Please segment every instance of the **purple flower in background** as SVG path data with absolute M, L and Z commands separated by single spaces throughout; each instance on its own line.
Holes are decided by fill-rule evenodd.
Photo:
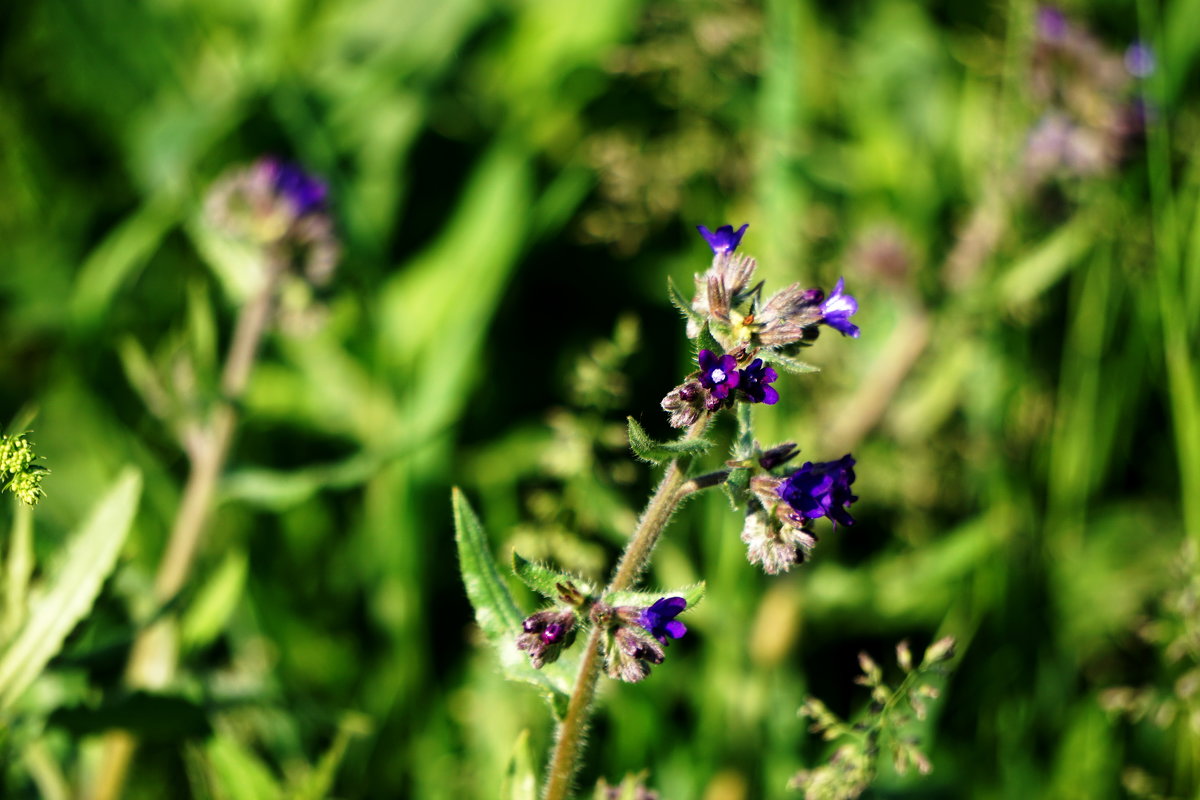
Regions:
M 1053 6 L 1043 6 L 1038 9 L 1037 18 L 1037 28 L 1039 33 L 1044 39 L 1057 40 L 1063 37 L 1066 33 L 1068 24 L 1064 15 L 1061 10 Z
M 1129 74 L 1137 78 L 1145 78 L 1152 74 L 1156 66 L 1156 62 L 1153 51 L 1147 44 L 1140 40 L 1135 40 L 1126 50 L 1124 56 L 1124 63 Z
M 291 203 L 298 217 L 323 210 L 327 194 L 327 187 L 323 182 L 307 173 L 298 165 L 283 161 L 271 155 L 261 160 L 260 167 L 277 193 Z
M 698 230 L 708 243 L 714 254 L 731 253 L 737 248 L 749 224 L 743 224 L 736 232 L 731 225 L 720 226 L 715 233 L 704 226 L 696 226 Z
M 849 321 L 849 317 L 857 312 L 858 308 L 857 300 L 851 295 L 843 294 L 844 286 L 844 279 L 840 277 L 832 292 L 824 301 L 821 306 L 823 317 L 821 321 L 843 334 L 857 339 L 860 332 L 858 327 Z
M 741 371 L 740 388 L 751 401 L 773 405 L 779 400 L 779 394 L 770 384 L 779 378 L 777 372 L 766 365 L 762 359 L 756 358 L 751 364 Z
M 777 490 L 780 497 L 806 520 L 828 516 L 834 524 L 852 525 L 854 520 L 845 508 L 859 498 L 852 494 L 850 488 L 855 479 L 853 467 L 856 462 L 851 455 L 847 454 L 837 461 L 816 463 L 808 462 L 784 480 Z
M 664 645 L 669 644 L 668 639 L 679 639 L 687 632 L 685 624 L 673 618 L 686 609 L 687 603 L 684 597 L 669 597 L 658 600 L 651 606 L 643 610 L 636 622 Z
M 739 385 L 740 375 L 736 368 L 736 359 L 732 356 L 727 354 L 719 357 L 709 350 L 701 350 L 698 355 L 700 370 L 699 380 L 704 387 L 708 389 L 716 405 L 728 398 L 731 391 Z

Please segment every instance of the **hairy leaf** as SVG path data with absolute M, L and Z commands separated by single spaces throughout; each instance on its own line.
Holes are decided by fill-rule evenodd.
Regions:
M 60 650 L 68 634 L 91 609 L 104 581 L 114 568 L 122 546 L 129 531 L 140 496 L 142 483 L 140 472 L 129 466 L 121 474 L 108 492 L 93 508 L 87 520 L 70 538 L 62 561 L 52 568 L 43 585 L 40 598 L 33 604 L 23 625 L 0 658 L 0 710 L 7 710 L 43 671 L 46 665 Z
M 513 572 L 532 590 L 552 600 L 558 601 L 562 593 L 560 586 L 573 586 L 585 595 L 595 592 L 595 587 L 578 576 L 554 570 L 544 565 L 529 561 L 514 551 L 512 555 Z
M 778 353 L 772 352 L 764 358 L 772 365 L 780 367 L 784 370 L 793 374 L 807 374 L 819 372 L 821 368 Z
M 670 277 L 668 277 L 668 289 L 670 301 L 687 319 L 700 323 L 705 319 L 693 309 L 691 304 L 674 284 Z
M 724 349 L 713 335 L 707 323 L 701 327 L 701 328 L 696 340 L 697 352 L 707 349 L 718 355 L 724 354 Z
M 738 509 L 745 500 L 749 485 L 751 470 L 744 468 L 732 468 L 726 480 L 722 484 L 722 489 L 728 498 L 733 509 Z
M 639 459 L 654 464 L 662 464 L 677 458 L 701 455 L 711 447 L 711 441 L 702 438 L 681 439 L 670 442 L 659 442 L 651 438 L 633 417 L 628 417 L 628 432 L 630 448 Z
M 502 577 L 490 550 L 488 539 L 479 519 L 460 490 L 456 486 L 451 494 L 461 575 L 479 626 L 498 654 L 505 676 L 510 679 L 532 683 L 542 690 L 556 716 L 561 716 L 565 708 L 582 648 L 578 645 L 561 656 L 559 661 L 537 670 L 531 666 L 526 656 L 516 648 L 516 638 L 522 631 L 523 617 Z

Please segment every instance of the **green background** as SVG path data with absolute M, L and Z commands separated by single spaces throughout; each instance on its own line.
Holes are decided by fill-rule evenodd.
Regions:
M 1159 67 L 1144 86 L 1155 120 L 1148 143 L 1107 174 L 1022 187 L 1021 148 L 1040 113 L 1027 84 L 1037 9 L 1031 4 L 874 2 L 409 1 L 39 0 L 0 7 L 0 418 L 36 411 L 29 436 L 51 471 L 34 522 L 41 565 L 126 463 L 144 470 L 145 493 L 119 568 L 26 704 L 2 748 L 7 792 L 36 797 L 25 747 L 36 740 L 74 788 L 85 785 L 99 729 L 145 723 L 121 697 L 121 669 L 187 473 L 184 456 L 135 388 L 137 353 L 167 367 L 184 352 L 210 373 L 228 341 L 236 302 L 204 242 L 203 191 L 227 168 L 276 152 L 328 179 L 344 255 L 319 328 L 273 333 L 257 366 L 192 589 L 179 602 L 193 635 L 175 697 L 187 708 L 141 749 L 128 796 L 265 797 L 311 771 L 341 730 L 352 731 L 330 793 L 339 797 L 493 798 L 518 733 L 529 728 L 535 754 L 550 745 L 549 713 L 530 688 L 504 682 L 473 624 L 457 571 L 448 494 L 458 484 L 480 512 L 502 564 L 513 547 L 603 579 L 655 475 L 624 453 L 624 415 L 666 437 L 659 400 L 688 371 L 692 352 L 665 294 L 666 277 L 687 288 L 709 255 L 694 226 L 751 223 L 741 249 L 759 257 L 768 292 L 795 281 L 828 289 L 842 274 L 860 303 L 858 341 L 826 333 L 811 353 L 822 374 L 780 379 L 781 403 L 755 412 L 762 443 L 795 440 L 810 459 L 858 458 L 856 526 L 822 534 L 813 563 L 773 578 L 746 563 L 738 518 L 719 494 L 690 504 L 671 526 L 648 580 L 665 587 L 706 579 L 710 590 L 663 665 L 642 685 L 604 687 L 581 783 L 643 770 L 667 800 L 788 797 L 787 778 L 829 755 L 794 712 L 811 693 L 845 716 L 865 707 L 855 656 L 866 649 L 895 676 L 894 644 L 956 634 L 961 656 L 919 734 L 935 768 L 928 778 L 883 771 L 872 797 L 1091 798 L 1125 797 L 1136 766 L 1168 797 L 1199 797 L 1200 701 L 1176 681 L 1198 665 L 1196 602 L 1175 614 L 1169 594 L 1195 577 L 1180 548 L 1200 536 L 1200 420 L 1194 357 L 1200 320 L 1197 74 L 1200 2 L 1079 4 L 1067 10 L 1117 54 L 1138 35 L 1154 43 Z M 1105 689 L 1148 686 L 1177 713 L 1132 721 L 1101 708 Z M 1145 638 L 1182 629 L 1182 655 Z

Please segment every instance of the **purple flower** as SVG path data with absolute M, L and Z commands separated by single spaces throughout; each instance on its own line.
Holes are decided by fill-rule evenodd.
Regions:
M 1137 78 L 1145 78 L 1152 74 L 1156 65 L 1153 50 L 1141 40 L 1136 40 L 1126 50 L 1124 56 L 1124 63 L 1127 70 L 1131 75 Z
M 828 516 L 834 524 L 852 525 L 855 521 L 845 509 L 858 498 L 852 494 L 850 487 L 855 479 L 853 467 L 856 462 L 851 455 L 847 454 L 837 461 L 816 463 L 808 462 L 784 480 L 777 489 L 778 495 L 798 513 L 806 519 L 813 519 Z
M 731 391 L 739 385 L 740 374 L 736 367 L 736 359 L 728 354 L 718 357 L 711 350 L 700 350 L 698 357 L 700 369 L 699 381 L 704 387 L 709 390 L 711 397 L 716 401 L 716 405 L 728 398 Z
M 704 226 L 696 226 L 698 230 L 708 243 L 714 254 L 731 253 L 737 248 L 749 224 L 743 224 L 736 232 L 731 225 L 720 226 L 715 233 Z
M 1037 15 L 1037 25 L 1038 31 L 1043 38 L 1050 40 L 1058 40 L 1066 34 L 1068 25 L 1067 21 L 1061 10 L 1056 7 L 1047 5 L 1039 8 Z
M 775 370 L 765 364 L 762 359 L 756 358 L 751 364 L 741 371 L 739 386 L 743 393 L 749 398 L 750 402 L 763 403 L 771 406 L 779 400 L 779 393 L 769 385 L 779 377 Z
M 260 167 L 271 183 L 275 191 L 291 203 L 297 216 L 301 216 L 323 210 L 327 194 L 327 187 L 323 182 L 307 173 L 298 165 L 283 161 L 271 155 L 261 160 Z
M 821 321 L 843 334 L 857 339 L 859 335 L 859 328 L 849 321 L 849 317 L 857 312 L 858 308 L 857 300 L 851 295 L 843 294 L 844 284 L 844 279 L 840 277 L 832 292 L 824 301 L 821 306 L 823 317 Z
M 552 608 L 535 613 L 523 621 L 522 632 L 517 638 L 517 648 L 528 653 L 532 666 L 536 669 L 540 669 L 546 664 L 557 660 L 563 649 L 571 647 L 576 637 L 576 618 L 572 611 Z
M 669 597 L 658 600 L 651 606 L 642 611 L 636 622 L 664 645 L 668 644 L 668 637 L 672 639 L 679 639 L 687 632 L 685 624 L 673 618 L 686 609 L 687 605 L 686 599 L 682 597 Z

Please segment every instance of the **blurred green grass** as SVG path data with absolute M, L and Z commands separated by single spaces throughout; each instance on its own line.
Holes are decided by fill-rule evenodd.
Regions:
M 860 648 L 884 662 L 896 640 L 956 633 L 965 653 L 926 732 L 936 773 L 922 780 L 884 775 L 875 797 L 1116 797 L 1129 764 L 1162 778 L 1167 796 L 1197 796 L 1198 735 L 1181 720 L 1165 731 L 1101 712 L 1098 693 L 1116 684 L 1170 686 L 1179 670 L 1135 635 L 1168 587 L 1183 539 L 1200 537 L 1200 422 L 1194 361 L 1200 305 L 1195 1 L 1068 7 L 1116 51 L 1139 35 L 1157 46 L 1159 68 L 1146 87 L 1157 114 L 1145 152 L 1110 176 L 1060 186 L 1050 201 L 993 199 L 1012 179 L 1035 110 L 1023 86 L 1036 9 L 1032 4 L 596 2 L 114 2 L 43 1 L 0 9 L 0 330 L 3 415 L 34 406 L 33 438 L 53 472 L 36 516 L 38 557 L 45 559 L 125 463 L 143 470 L 146 494 L 119 571 L 55 672 L 62 706 L 114 697 L 132 624 L 148 613 L 146 593 L 184 478 L 184 459 L 128 381 L 120 352 L 133 340 L 158 360 L 194 343 L 221 352 L 239 289 L 200 224 L 202 191 L 226 167 L 272 151 L 297 159 L 330 180 L 346 252 L 319 332 L 275 335 L 256 374 L 196 588 L 186 686 L 196 697 L 223 698 L 236 686 L 251 700 L 225 713 L 209 759 L 287 774 L 325 753 L 346 711 L 363 712 L 373 731 L 348 743 L 333 796 L 490 797 L 522 729 L 544 753 L 551 730 L 535 694 L 502 681 L 473 627 L 455 569 L 448 496 L 454 482 L 477 501 L 499 556 L 554 529 L 547 551 L 595 571 L 644 497 L 651 470 L 621 471 L 619 447 L 580 448 L 569 468 L 547 468 L 547 412 L 568 402 L 571 363 L 628 311 L 641 320 L 642 346 L 628 363 L 624 405 L 566 415 L 590 435 L 632 413 L 654 433 L 666 430 L 657 404 L 689 356 L 664 282 L 685 286 L 707 261 L 693 224 L 752 223 L 745 244 L 770 282 L 830 286 L 842 273 L 861 304 L 862 340 L 824 339 L 813 352 L 824 373 L 782 380 L 785 402 L 758 415 L 763 438 L 795 440 L 818 461 L 852 449 L 859 462 L 857 527 L 823 537 L 816 561 L 794 575 L 768 580 L 745 562 L 738 521 L 718 495 L 689 505 L 659 551 L 652 581 L 669 586 L 707 579 L 710 593 L 688 622 L 693 632 L 646 684 L 606 689 L 583 780 L 645 768 L 665 798 L 784 797 L 787 777 L 823 754 L 793 713 L 810 692 L 847 714 L 866 702 L 851 684 Z M 208 797 L 176 745 L 143 751 L 130 796 L 157 798 L 168 784 Z M 954 259 L 979 209 L 1001 218 L 995 249 L 959 273 Z M 863 249 L 883 232 L 900 240 L 907 261 L 899 275 L 881 274 Z M 70 765 L 91 745 L 53 726 L 46 738 L 52 758 Z M 26 767 L 9 753 L 5 787 L 17 797 L 31 791 Z

